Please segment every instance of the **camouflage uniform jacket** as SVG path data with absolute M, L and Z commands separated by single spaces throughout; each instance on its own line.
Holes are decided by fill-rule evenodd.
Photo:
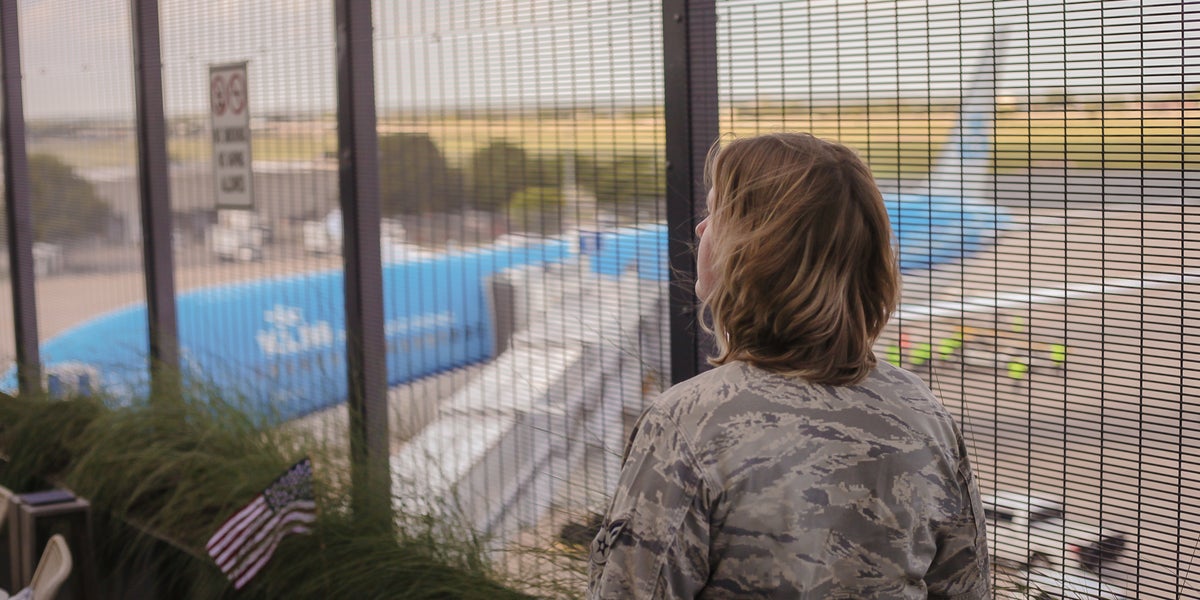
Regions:
M 858 385 L 839 387 L 810 384 L 802 379 L 774 374 L 743 363 L 732 362 L 668 389 L 641 417 L 631 437 L 617 489 L 603 526 L 591 547 L 590 598 L 990 598 L 989 569 L 983 512 L 962 436 L 947 411 L 918 377 L 883 362 Z

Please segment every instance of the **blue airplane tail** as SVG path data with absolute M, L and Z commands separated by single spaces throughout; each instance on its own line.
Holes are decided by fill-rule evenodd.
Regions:
M 961 97 L 959 119 L 931 168 L 926 193 L 931 196 L 946 196 L 966 199 L 979 197 L 989 193 L 993 190 L 994 155 L 992 151 L 995 123 L 996 74 L 1002 47 L 1007 36 L 1004 30 L 998 28 L 971 72 L 971 79 Z

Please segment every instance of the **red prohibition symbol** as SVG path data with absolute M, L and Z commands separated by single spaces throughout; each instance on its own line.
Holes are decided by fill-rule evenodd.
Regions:
M 214 75 L 211 80 L 210 96 L 212 107 L 212 111 L 215 116 L 220 116 L 224 114 L 229 103 L 230 99 L 228 90 L 223 76 L 219 75 Z
M 235 72 L 230 76 L 227 91 L 228 104 L 232 114 L 239 115 L 246 109 L 246 91 L 245 80 L 242 74 Z

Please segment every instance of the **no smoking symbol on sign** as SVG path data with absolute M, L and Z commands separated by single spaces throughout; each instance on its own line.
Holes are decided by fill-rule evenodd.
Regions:
M 246 62 L 209 65 L 210 120 L 212 143 L 212 160 L 214 188 L 217 208 L 252 210 L 254 206 L 253 191 L 253 170 L 251 164 L 251 139 L 250 108 L 248 104 L 249 79 Z
M 211 95 L 212 111 L 215 116 L 223 116 L 227 110 L 234 115 L 239 115 L 246 109 L 246 89 L 245 80 L 241 73 L 234 72 L 227 81 L 222 75 L 214 75 L 211 80 Z
M 246 109 L 246 96 L 245 81 L 241 73 L 234 73 L 231 75 L 228 83 L 227 94 L 229 107 L 233 114 L 240 114 Z
M 220 75 L 214 75 L 211 80 L 211 89 L 210 91 L 213 115 L 220 116 L 224 114 L 228 105 L 229 99 L 224 77 Z

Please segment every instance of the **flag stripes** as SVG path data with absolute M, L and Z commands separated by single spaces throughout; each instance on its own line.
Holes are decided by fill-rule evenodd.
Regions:
M 311 484 L 311 463 L 306 457 L 289 469 L 249 503 L 226 520 L 208 540 L 205 548 L 217 565 L 233 583 L 236 589 L 241 589 L 267 564 L 283 538 L 291 534 L 311 533 L 310 524 L 316 520 L 316 504 L 313 498 Z
M 255 521 L 261 514 L 269 509 L 263 497 L 259 494 L 249 505 L 229 518 L 219 531 L 211 537 L 206 546 L 207 552 L 216 559 L 220 560 L 219 554 L 224 554 L 224 550 L 228 548 L 231 542 L 236 541 L 241 533 Z
M 229 568 L 221 567 L 234 582 L 234 588 L 240 589 L 267 564 L 279 544 L 285 536 L 293 533 L 302 534 L 311 533 L 311 528 L 306 525 L 315 521 L 315 514 L 311 508 L 306 511 L 291 511 L 276 524 L 271 527 L 269 537 L 254 547 L 249 547 L 236 558 L 240 560 L 229 562 Z

